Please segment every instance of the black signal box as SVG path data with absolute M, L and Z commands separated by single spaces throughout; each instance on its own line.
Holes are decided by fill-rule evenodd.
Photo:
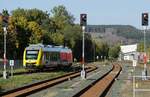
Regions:
M 3 27 L 7 27 L 8 25 L 8 21 L 9 17 L 7 16 L 2 16 L 2 25 Z
M 80 26 L 86 26 L 87 24 L 87 14 L 80 14 Z
M 148 17 L 148 13 L 142 13 L 142 26 L 148 26 L 148 21 L 149 23 Z

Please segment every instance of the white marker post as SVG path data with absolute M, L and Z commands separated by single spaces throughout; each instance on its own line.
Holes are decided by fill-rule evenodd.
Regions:
M 10 60 L 9 63 L 11 67 L 11 77 L 13 77 L 13 72 L 14 60 Z
M 133 60 L 133 66 L 135 72 L 135 68 L 137 65 L 137 60 Z

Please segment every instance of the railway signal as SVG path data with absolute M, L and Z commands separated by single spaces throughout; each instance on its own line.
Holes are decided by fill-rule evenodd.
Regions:
M 9 18 L 8 16 L 2 16 L 2 25 L 3 27 L 7 27 L 8 26 L 8 22 Z
M 148 13 L 142 13 L 142 23 L 144 34 L 144 52 L 146 57 L 146 32 L 149 20 L 148 21 L 149 16 L 148 18 Z M 147 65 L 146 67 L 147 63 L 145 61 L 144 66 L 144 68 L 142 76 L 143 75 L 146 77 L 147 77 Z M 145 78 L 145 79 L 146 79 L 146 78 Z
M 86 26 L 87 24 L 87 14 L 80 14 L 80 25 L 82 26 Z
M 84 68 L 85 68 L 84 63 L 84 47 L 85 49 L 84 39 L 85 27 L 87 24 L 87 14 L 80 14 L 80 25 L 82 28 L 83 35 L 82 36 L 82 65 L 81 78 L 84 79 L 86 78 L 86 72 Z
M 148 17 L 148 13 L 142 13 L 142 26 L 148 26 L 148 21 L 149 23 Z

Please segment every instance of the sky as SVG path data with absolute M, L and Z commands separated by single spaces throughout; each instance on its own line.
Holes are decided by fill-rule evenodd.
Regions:
M 150 13 L 150 0 L 0 0 L 0 11 L 1 13 L 3 9 L 7 9 L 10 12 L 15 9 L 19 8 L 23 8 L 27 9 L 36 8 L 45 11 L 50 11 L 54 6 L 63 5 L 64 5 L 69 12 L 76 18 L 75 23 L 79 23 L 80 19 L 80 14 L 82 13 L 86 13 L 87 15 L 87 23 L 91 25 L 112 25 L 116 24 L 127 25 L 132 25 L 138 28 L 141 28 L 141 15 L 143 12 L 147 12 Z

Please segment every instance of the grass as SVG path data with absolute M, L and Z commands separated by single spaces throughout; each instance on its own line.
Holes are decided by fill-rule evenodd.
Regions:
M 16 88 L 30 84 L 43 80 L 50 79 L 60 76 L 73 71 L 77 71 L 81 69 L 81 66 L 75 66 L 77 65 L 73 66 L 69 68 L 68 67 L 66 68 L 59 69 L 53 70 L 49 72 L 50 71 L 46 72 L 42 72 L 36 73 L 27 74 L 15 75 L 12 77 L 7 78 L 9 79 L 3 79 L 3 77 L 0 77 L 0 93 L 5 92 L 3 91 L 8 91 L 8 90 Z M 28 71 L 23 68 L 18 68 L 20 69 L 14 69 L 14 73 L 27 72 L 25 71 Z M 0 74 L 2 74 L 3 70 L 0 70 Z M 9 71 L 10 73 L 10 70 Z
M 18 75 L 11 77 L 8 79 L 6 79 L 0 78 L 0 92 L 3 92 L 9 90 L 7 89 L 12 89 L 16 88 L 29 84 L 37 82 L 41 80 L 49 79 L 60 76 L 65 74 L 67 72 L 62 71 L 58 71 L 58 72 L 43 73 L 37 73 L 22 75 Z
M 14 73 L 27 72 L 27 70 L 23 68 L 18 68 L 20 69 L 14 69 L 13 72 Z M 3 70 L 0 70 L 0 74 L 3 74 Z M 11 72 L 11 70 L 9 69 L 7 69 L 7 72 Z

